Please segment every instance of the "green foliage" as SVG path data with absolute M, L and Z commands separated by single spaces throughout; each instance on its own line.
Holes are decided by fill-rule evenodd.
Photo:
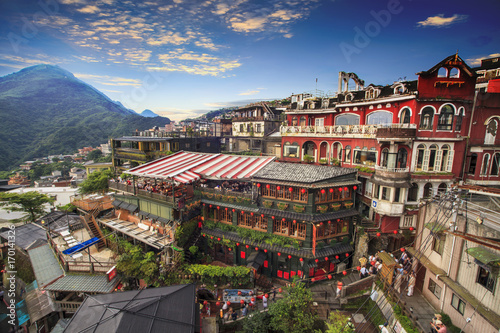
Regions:
M 243 324 L 243 331 L 246 333 L 270 333 L 269 327 L 271 318 L 268 312 L 264 312 L 258 312 L 254 313 L 251 317 L 246 317 L 243 321 L 242 326 Z
M 410 319 L 403 314 L 401 309 L 397 304 L 394 308 L 394 310 L 395 316 L 407 333 L 419 333 L 419 330 L 414 328 L 414 325 Z
M 24 161 L 53 154 L 70 154 L 85 146 L 95 146 L 107 142 L 109 138 L 123 136 L 137 129 L 141 130 L 170 123 L 170 119 L 162 117 L 148 118 L 133 113 L 122 106 L 112 101 L 94 88 L 77 79 L 70 73 L 58 67 L 46 65 L 40 65 L 27 68 L 13 74 L 0 78 L 0 141 L 5 144 L 0 145 L 0 170 L 7 170 Z
M 208 265 L 191 265 L 186 268 L 186 272 L 199 276 L 199 282 L 209 285 L 223 285 L 229 283 L 234 286 L 250 286 L 251 269 L 244 266 L 228 266 L 224 267 Z
M 362 172 L 369 173 L 375 173 L 375 170 L 371 168 L 367 167 L 357 166 L 355 166 L 355 168 Z
M 309 163 L 313 162 L 314 158 L 315 157 L 305 154 L 303 158 L 304 161 Z
M 64 161 L 49 163 L 36 162 L 32 165 L 30 170 L 28 171 L 28 175 L 31 180 L 37 180 L 41 178 L 39 177 L 51 175 L 53 171 L 60 171 L 63 176 L 68 176 L 71 168 L 79 166 L 79 165 L 70 161 Z
M 269 307 L 270 322 L 268 327 L 273 331 L 287 333 L 296 333 L 309 332 L 313 331 L 315 320 L 319 317 L 313 312 L 312 305 L 313 300 L 312 293 L 303 283 L 294 282 L 291 287 L 287 288 L 283 299 L 278 300 Z
M 186 222 L 177 228 L 176 233 L 176 242 L 178 246 L 183 247 L 185 246 L 190 236 L 194 231 L 197 227 L 197 219 L 193 219 L 191 220 Z
M 27 214 L 19 220 L 13 220 L 13 222 L 29 221 L 34 222 L 38 218 L 46 214 L 44 207 L 45 204 L 53 204 L 56 199 L 36 191 L 30 191 L 25 193 L 0 193 L 0 207 L 5 207 L 7 211 L 18 212 L 24 212 Z
M 100 192 L 105 192 L 108 188 L 108 180 L 113 177 L 113 173 L 109 170 L 102 170 L 100 171 L 96 171 L 90 174 L 87 179 L 82 182 L 79 186 L 79 193 L 86 194 Z
M 349 316 L 344 315 L 338 311 L 330 312 L 330 315 L 326 323 L 327 327 L 326 333 L 350 333 L 355 332 L 353 324 L 350 320 Z
M 198 251 L 199 247 L 198 249 L 198 246 L 194 246 L 194 245 L 190 247 L 189 246 L 189 250 L 192 255 L 196 255 Z
M 0 171 L 0 179 L 8 179 L 15 174 L 13 173 L 15 172 L 8 171 Z
M 58 206 L 57 209 L 61 211 L 69 212 L 73 212 L 76 211 L 77 207 L 70 203 L 67 204 L 63 206 Z
M 132 244 L 122 239 L 117 240 L 117 239 L 114 235 L 109 238 L 118 243 L 118 248 L 122 253 L 119 258 L 116 266 L 118 272 L 119 272 L 130 278 L 143 279 L 148 285 L 151 284 L 157 280 L 159 268 L 156 262 L 156 256 L 154 252 L 150 252 L 144 253 L 141 247 Z
M 95 161 L 103 156 L 102 151 L 98 149 L 91 151 L 87 154 L 87 160 L 93 160 Z
M 447 332 L 452 333 L 458 333 L 462 332 L 461 329 L 453 325 L 450 317 L 445 313 L 441 312 L 440 314 L 442 315 L 442 321 L 445 326 L 446 326 L 447 330 Z

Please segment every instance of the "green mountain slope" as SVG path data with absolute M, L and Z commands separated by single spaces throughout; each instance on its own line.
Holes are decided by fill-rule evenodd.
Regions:
M 114 102 L 94 88 L 75 78 L 71 73 L 56 66 L 39 65 L 26 68 L 20 71 L 0 78 L 0 170 L 7 170 L 26 160 L 58 153 L 73 153 L 79 148 L 90 145 L 95 146 L 106 142 L 110 138 L 129 134 L 137 129 L 142 130 L 171 123 L 169 119 L 164 117 L 146 118 Z

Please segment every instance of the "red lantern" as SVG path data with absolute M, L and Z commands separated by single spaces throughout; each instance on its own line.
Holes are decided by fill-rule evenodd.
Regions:
M 255 250 L 258 251 L 258 247 L 255 247 Z
M 349 253 L 346 253 L 345 256 L 348 257 L 349 257 Z
M 377 263 L 374 261 L 372 261 L 370 262 L 371 266 L 373 266 Z
M 331 187 L 329 190 L 330 193 L 333 193 L 334 191 L 333 187 L 332 189 Z
M 251 301 L 252 303 L 255 302 L 255 298 L 251 298 Z
M 254 216 L 254 214 L 255 213 L 251 212 L 251 216 Z
M 209 302 L 205 300 L 203 303 L 205 305 L 209 304 L 207 303 Z
M 332 279 L 332 275 L 329 274 L 328 277 L 328 279 L 332 280 L 330 279 Z
M 240 301 L 240 304 L 242 304 L 242 306 L 245 302 L 242 298 Z
M 335 257 L 338 261 L 339 257 L 337 254 Z
M 276 188 L 278 191 L 282 189 L 280 188 L 282 187 L 278 186 Z
M 232 251 L 231 248 L 228 248 L 228 251 Z
M 212 208 L 212 205 L 210 203 L 209 208 Z
M 202 234 L 203 237 L 206 237 L 206 234 Z
M 321 222 L 320 225 L 323 225 L 323 222 Z
M 357 186 L 353 186 L 353 189 L 356 190 L 357 190 Z
M 299 261 L 302 262 L 303 262 L 303 258 L 299 258 Z
M 232 302 L 228 301 L 225 303 L 229 306 L 232 304 L 230 303 Z
M 331 224 L 331 221 L 328 221 L 328 224 Z
M 220 208 L 220 206 L 217 206 L 218 211 Z
M 291 187 L 287 190 L 289 190 L 289 192 L 293 192 L 293 188 Z
M 400 251 L 403 252 L 406 250 L 403 248 L 401 248 Z
M 286 219 L 284 218 L 282 218 L 282 221 L 286 221 Z
M 227 209 L 229 208 L 225 207 L 225 211 L 229 210 Z
M 344 276 L 347 275 L 347 271 L 344 270 L 342 273 Z
M 216 303 L 217 308 L 219 305 L 220 307 L 220 302 L 218 300 Z
M 315 259 L 315 262 L 318 263 L 319 261 L 319 259 Z
M 362 269 L 360 268 L 362 267 L 358 266 L 355 268 L 359 271 Z
M 205 203 L 203 203 L 203 206 L 205 206 Z
M 212 239 L 215 237 L 211 236 L 211 240 Z
M 218 238 L 216 239 L 219 241 L 222 239 Z
M 280 293 L 282 293 L 282 288 L 279 288 L 278 291 Z
M 348 191 L 348 187 L 344 187 L 344 191 Z
M 259 183 L 258 182 L 256 186 L 259 188 L 261 187 L 261 184 Z
M 325 192 L 324 188 L 323 190 L 322 188 L 321 193 L 324 194 Z
M 301 193 L 303 194 L 307 192 L 306 191 L 305 189 L 301 189 Z
M 232 209 L 233 214 L 235 211 L 235 209 Z
M 342 220 L 338 219 L 337 218 L 337 222 L 340 222 Z
M 381 235 L 380 231 L 379 233 L 378 231 L 376 234 L 377 237 L 380 237 Z
M 247 250 L 249 247 L 249 245 L 246 245 Z
M 288 259 L 291 259 L 293 257 L 290 255 L 288 255 Z
M 261 214 L 261 218 L 264 218 L 264 214 Z
M 241 214 L 245 214 L 245 212 L 243 211 L 241 211 Z
M 293 220 L 293 223 L 296 223 L 296 220 Z
M 339 192 L 342 192 L 342 188 L 340 186 L 339 188 Z
M 325 261 L 328 261 L 328 257 L 325 257 Z
M 237 246 L 241 245 L 239 244 L 241 243 L 236 243 Z
M 414 227 L 410 227 L 409 229 L 410 231 L 414 231 Z
M 272 216 L 273 221 L 275 218 L 275 216 Z
M 264 252 L 267 253 L 269 251 L 266 249 L 264 249 Z
M 204 221 L 204 217 L 202 215 L 201 220 Z
M 276 254 L 279 256 L 281 256 L 281 253 L 279 252 Z
M 243 294 L 241 293 L 243 292 L 239 291 L 236 293 L 240 296 Z
M 396 230 L 394 230 L 393 233 L 396 234 L 399 232 Z
M 266 293 L 264 296 L 264 297 L 269 298 L 269 295 Z
M 268 184 L 266 184 L 266 188 L 269 189 L 270 187 L 270 185 Z
M 311 282 L 315 282 L 315 278 L 313 278 L 312 277 Z

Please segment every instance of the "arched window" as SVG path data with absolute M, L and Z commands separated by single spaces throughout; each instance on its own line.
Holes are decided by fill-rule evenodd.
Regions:
M 442 152 L 442 156 L 441 167 L 437 170 L 443 172 L 447 171 L 449 163 L 450 164 L 451 164 L 450 157 L 450 147 L 447 145 L 443 145 L 441 150 Z
M 404 93 L 404 86 L 401 84 L 394 87 L 394 89 L 393 93 L 396 95 L 400 95 Z
M 498 176 L 500 167 L 499 168 L 500 162 L 500 153 L 494 153 L 492 159 L 492 166 L 490 175 L 494 176 Z
M 433 128 L 434 109 L 431 107 L 425 107 L 422 111 L 421 116 L 420 129 L 423 130 L 432 130 Z
M 433 193 L 433 187 L 431 183 L 426 183 L 424 187 L 424 191 L 423 196 L 424 198 L 428 198 L 432 197 Z
M 351 114 L 343 114 L 345 115 L 340 115 L 335 118 L 335 125 L 359 125 L 359 115 Z
M 455 68 L 451 68 L 449 73 L 449 77 L 452 78 L 459 78 L 460 73 L 459 69 L 454 67 Z
M 354 97 L 355 96 L 351 93 L 350 93 L 346 95 L 345 96 L 345 101 L 352 101 Z
M 412 183 L 411 186 L 408 191 L 408 201 L 417 201 L 418 199 L 418 195 L 419 187 L 416 183 Z
M 410 119 L 411 111 L 409 108 L 405 107 L 401 112 L 400 121 L 401 124 L 408 124 L 410 123 Z
M 292 126 L 297 126 L 298 124 L 298 118 L 297 116 L 293 116 L 292 119 Z
M 454 111 L 452 106 L 450 105 L 444 105 L 442 108 L 439 117 L 437 130 L 452 130 L 453 120 Z
M 377 111 L 370 113 L 367 117 L 367 124 L 369 125 L 388 124 L 392 124 L 393 115 L 391 112 L 385 111 Z
M 332 154 L 332 158 L 336 158 L 338 161 L 342 161 L 342 144 L 338 142 L 336 142 L 335 144 L 334 142 L 332 149 L 333 147 Z
M 423 170 L 423 166 L 425 151 L 425 146 L 422 144 L 420 144 L 417 148 L 417 157 L 416 169 L 417 171 L 421 171 Z
M 460 132 L 462 128 L 462 124 L 464 115 L 465 115 L 465 111 L 463 107 L 462 107 L 458 109 L 458 114 L 455 121 L 455 131 Z
M 468 174 L 475 174 L 475 171 L 477 163 L 477 153 L 472 153 L 470 157 L 469 165 L 468 170 Z
M 485 155 L 484 153 L 483 160 L 481 170 L 481 175 L 486 175 L 488 170 L 490 154 L 486 153 Z
M 345 152 L 345 162 L 347 163 L 351 163 L 351 147 L 349 144 L 347 147 L 346 145 Z
M 490 145 L 495 143 L 498 127 L 498 121 L 495 119 L 491 119 L 488 123 L 486 127 L 485 140 L 484 144 L 486 144 Z
M 434 144 L 430 146 L 429 150 L 429 154 L 428 171 L 437 171 L 436 165 L 437 153 L 438 149 L 437 145 L 434 145 Z
M 385 148 L 382 150 L 381 159 L 380 165 L 383 167 L 387 167 L 389 154 L 389 149 L 387 148 Z
M 306 118 L 305 116 L 301 116 L 300 121 L 300 125 L 301 127 L 305 127 L 306 125 Z
M 397 168 L 406 168 L 407 166 L 407 150 L 403 148 L 401 148 L 398 150 L 397 161 Z
M 436 76 L 441 77 L 446 77 L 448 76 L 448 72 L 446 68 L 442 67 L 438 70 L 438 75 Z
M 438 194 L 442 194 L 446 193 L 447 189 L 447 185 L 445 183 L 441 183 L 438 187 Z

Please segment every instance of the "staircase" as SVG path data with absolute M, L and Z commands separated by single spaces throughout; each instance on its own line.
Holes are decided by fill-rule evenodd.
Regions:
M 96 205 L 90 210 L 88 212 L 84 217 L 84 222 L 85 220 L 86 227 L 92 237 L 97 237 L 101 240 L 97 243 L 98 252 L 99 251 L 106 247 L 103 234 L 95 218 L 100 212 L 102 207 L 102 205 Z

